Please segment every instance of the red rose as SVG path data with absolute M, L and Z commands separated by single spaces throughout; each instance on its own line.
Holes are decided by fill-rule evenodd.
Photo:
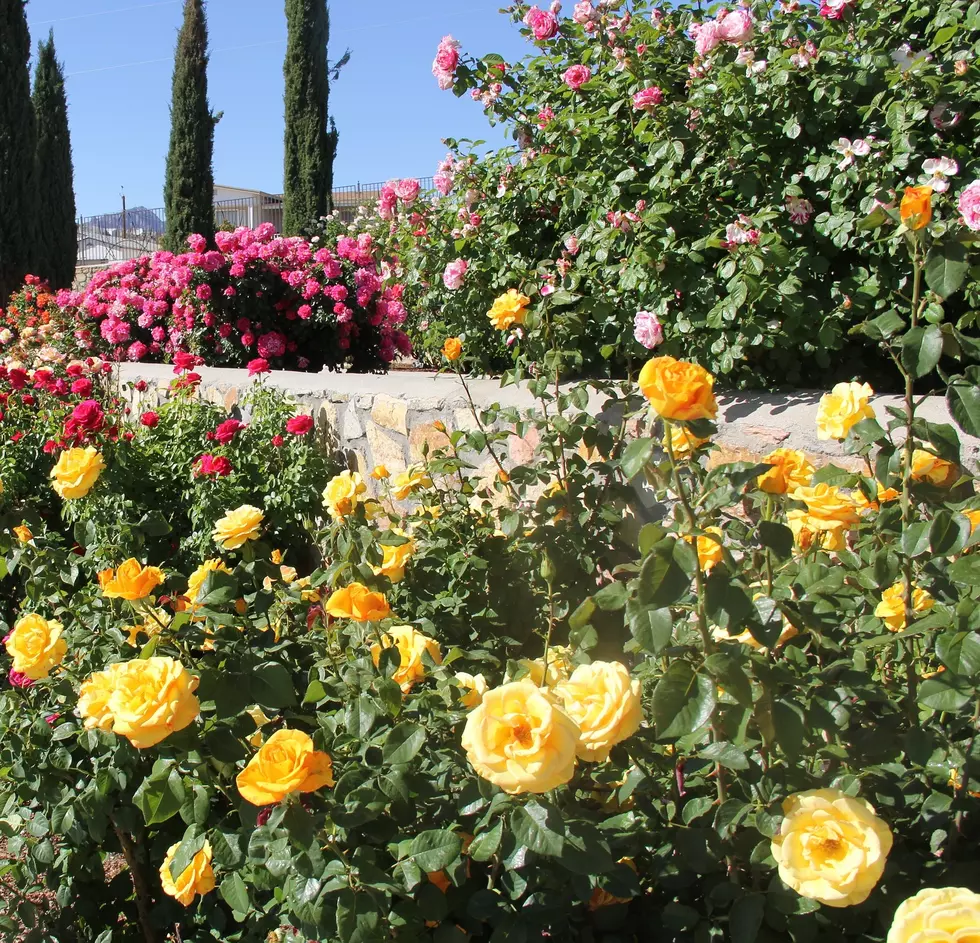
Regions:
M 226 445 L 233 441 L 236 435 L 245 428 L 245 424 L 236 419 L 228 419 L 220 424 L 214 432 L 214 437 L 220 444 Z
M 145 392 L 148 387 L 146 381 L 142 380 L 138 380 L 134 385 L 135 390 L 138 392 Z
M 247 366 L 249 376 L 261 375 L 270 372 L 270 366 L 267 360 L 263 358 L 255 358 L 249 362 Z
M 190 371 L 195 367 L 204 363 L 203 358 L 183 351 L 177 351 L 174 355 L 173 361 L 175 373 L 184 373 Z
M 91 394 L 93 387 L 91 380 L 87 378 L 79 378 L 74 380 L 71 386 L 71 392 L 78 395 L 87 396 Z
M 272 438 L 271 443 L 274 447 L 282 447 L 285 441 L 282 435 L 277 435 Z
M 232 465 L 226 457 L 204 454 L 199 457 L 196 463 L 195 475 L 200 477 L 203 476 L 226 476 L 232 472 Z
M 146 411 L 141 415 L 140 420 L 142 425 L 149 428 L 153 428 L 157 426 L 159 422 L 159 416 L 156 412 L 150 411 Z
M 314 427 L 314 422 L 311 416 L 307 415 L 297 415 L 286 422 L 286 431 L 297 436 L 306 435 Z
M 99 403 L 94 400 L 85 400 L 74 408 L 71 418 L 78 427 L 88 432 L 97 431 L 104 426 L 105 415 Z

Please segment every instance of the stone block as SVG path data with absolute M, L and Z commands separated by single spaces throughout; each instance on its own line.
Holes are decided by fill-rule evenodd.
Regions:
M 384 464 L 392 475 L 405 470 L 406 466 L 405 454 L 406 450 L 406 441 L 404 437 L 392 436 L 381 430 L 375 423 L 371 422 L 367 427 L 367 436 L 371 454 L 371 467 Z
M 453 429 L 470 432 L 474 431 L 478 431 L 478 425 L 469 409 L 455 409 L 453 412 Z
M 338 418 L 337 407 L 329 401 L 322 401 L 317 412 L 318 424 L 324 431 L 336 435 L 337 430 Z
M 531 427 L 523 437 L 513 433 L 508 440 L 508 451 L 511 463 L 518 465 L 527 465 L 532 463 L 536 449 L 540 442 L 540 437 L 537 429 Z
M 404 401 L 381 393 L 375 398 L 371 413 L 372 421 L 379 426 L 406 435 L 408 434 L 407 420 L 408 404 Z
M 353 405 L 349 405 L 345 412 L 341 432 L 343 441 L 350 442 L 364 435 L 364 431 L 358 418 L 356 409 Z
M 239 399 L 239 391 L 237 387 L 232 387 L 225 392 L 222 402 L 222 404 L 229 413 L 235 407 Z
M 430 456 L 435 450 L 448 448 L 450 441 L 449 436 L 437 426 L 436 422 L 428 422 L 413 427 L 409 434 L 409 450 L 411 463 L 423 461 L 423 445 L 427 443 Z

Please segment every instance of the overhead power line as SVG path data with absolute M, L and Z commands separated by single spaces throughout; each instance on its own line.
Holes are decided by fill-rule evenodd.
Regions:
M 177 5 L 182 0 L 158 0 L 158 2 L 150 3 L 111 10 L 98 11 L 46 20 L 31 21 L 30 25 L 35 26 L 48 25 L 77 20 L 142 10 L 156 7 Z

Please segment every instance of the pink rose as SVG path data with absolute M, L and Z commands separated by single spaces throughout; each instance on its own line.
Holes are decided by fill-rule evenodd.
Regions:
M 285 336 L 278 332 L 269 332 L 258 337 L 258 352 L 261 357 L 266 359 L 283 356 L 286 351 L 286 340 Z
M 19 688 L 30 688 L 36 683 L 25 674 L 15 671 L 11 669 L 8 674 L 8 680 L 11 686 Z
M 647 349 L 653 349 L 663 342 L 664 336 L 662 327 L 655 313 L 641 311 L 636 314 L 634 322 L 634 336 L 637 342 Z
M 420 182 L 416 179 L 403 179 L 395 182 L 393 188 L 396 195 L 405 205 L 412 205 L 417 198 L 420 191 Z
M 634 109 L 650 112 L 655 106 L 662 104 L 664 97 L 662 90 L 658 86 L 653 86 L 636 92 L 633 96 Z
M 457 290 L 462 286 L 464 277 L 468 267 L 468 261 L 461 259 L 448 263 L 443 274 L 443 281 L 447 289 L 452 290 Z
M 739 8 L 730 12 L 719 15 L 717 19 L 719 35 L 722 40 L 731 44 L 740 45 L 751 39 L 754 33 L 754 23 L 751 13 L 745 9 Z
M 197 253 L 202 253 L 206 250 L 207 244 L 205 237 L 199 234 L 193 234 L 187 237 L 187 242 L 192 252 Z
M 576 64 L 569 67 L 563 74 L 563 79 L 566 85 L 573 90 L 578 90 L 591 79 L 591 72 L 588 67 L 580 64 Z
M 148 428 L 153 428 L 157 426 L 159 422 L 159 416 L 156 412 L 150 411 L 146 411 L 141 415 L 140 420 L 142 425 Z
M 439 171 L 434 178 L 434 185 L 441 195 L 446 196 L 451 192 L 453 188 L 454 178 L 452 173 L 444 171 Z
M 232 418 L 225 421 L 218 425 L 213 434 L 214 439 L 224 446 L 231 443 L 239 432 L 246 428 L 245 424 L 236 419 Z
M 550 107 L 546 106 L 538 113 L 537 120 L 539 128 L 543 130 L 547 127 L 554 118 L 554 112 Z
M 87 378 L 79 378 L 74 380 L 71 386 L 71 392 L 78 395 L 87 396 L 92 392 L 93 386 L 91 380 Z
M 707 56 L 722 40 L 718 21 L 708 21 L 700 24 L 692 24 L 691 33 L 695 40 L 695 48 L 698 56 Z
M 596 15 L 596 11 L 590 0 L 582 0 L 576 3 L 573 11 L 572 18 L 576 23 L 584 25 L 592 20 Z
M 288 420 L 286 424 L 286 431 L 294 435 L 299 436 L 306 435 L 313 427 L 314 423 L 312 417 L 308 415 L 298 415 Z
M 958 208 L 964 224 L 972 231 L 980 231 L 980 179 L 968 185 L 961 194 L 958 201 Z
M 232 467 L 230 461 L 226 457 L 220 456 L 214 456 L 210 454 L 204 454 L 197 459 L 194 474 L 199 477 L 215 476 L 224 477 L 231 473 Z
M 454 74 L 459 62 L 459 52 L 460 44 L 449 34 L 443 38 L 438 46 L 436 56 L 432 65 L 432 73 L 437 80 L 440 89 L 445 90 L 452 88 L 454 81 Z
M 271 443 L 273 446 L 278 448 L 283 446 L 285 441 L 282 435 L 278 434 L 271 439 Z
M 541 10 L 536 6 L 532 6 L 522 22 L 532 30 L 535 40 L 544 41 L 553 37 L 558 33 L 559 27 L 557 17 L 551 12 Z

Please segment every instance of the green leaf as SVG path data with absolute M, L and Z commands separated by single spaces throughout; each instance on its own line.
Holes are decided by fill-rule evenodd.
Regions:
M 785 754 L 790 757 L 796 757 L 801 755 L 804 740 L 805 728 L 803 714 L 798 706 L 785 700 L 778 700 L 773 704 L 772 717 L 776 741 Z
M 736 901 L 732 908 L 729 918 L 729 935 L 731 943 L 754 943 L 758 938 L 765 914 L 766 899 L 763 893 L 749 893 Z
M 760 543 L 771 550 L 780 558 L 788 558 L 793 554 L 794 541 L 793 534 L 790 528 L 784 524 L 770 521 L 760 521 L 758 529 Z
M 639 577 L 638 599 L 641 603 L 659 608 L 673 604 L 690 589 L 690 579 L 678 565 L 674 559 L 672 549 L 669 545 L 662 545 L 645 559 Z
M 980 555 L 971 553 L 958 560 L 950 566 L 947 572 L 948 577 L 955 582 L 971 587 L 980 584 Z
M 750 681 L 744 670 L 735 657 L 725 653 L 716 653 L 706 658 L 705 667 L 723 690 L 743 706 L 752 707 L 752 690 Z
M 250 676 L 250 684 L 253 700 L 262 706 L 277 710 L 289 706 L 295 705 L 297 700 L 291 675 L 283 665 L 273 662 L 266 662 L 255 668 Z
M 936 654 L 945 666 L 955 674 L 967 677 L 974 677 L 980 670 L 980 636 L 975 632 L 949 632 L 939 637 L 936 642 Z
M 970 701 L 972 692 L 969 686 L 960 679 L 955 678 L 949 679 L 942 676 L 926 680 L 919 686 L 917 698 L 919 704 L 940 711 L 957 711 Z
M 980 383 L 980 370 L 971 367 L 966 373 L 966 377 L 955 377 L 947 389 L 947 404 L 950 412 L 959 427 L 968 434 L 980 438 Z
M 424 728 L 414 723 L 406 721 L 399 724 L 392 729 L 386 738 L 383 749 L 383 756 L 384 762 L 391 765 L 410 762 L 420 751 L 426 739 L 426 734 Z
M 349 733 L 359 740 L 364 740 L 368 735 L 377 717 L 377 711 L 373 700 L 366 695 L 362 694 L 355 700 L 348 702 L 345 712 L 345 725 Z
M 177 813 L 184 801 L 185 791 L 180 774 L 169 763 L 163 770 L 146 778 L 134 794 L 133 800 L 142 813 L 146 824 L 151 825 L 165 822 Z
M 641 438 L 633 441 L 627 446 L 620 460 L 620 466 L 624 476 L 629 480 L 635 477 L 649 461 L 655 445 L 655 440 L 651 438 Z
M 955 293 L 962 285 L 969 268 L 965 246 L 957 240 L 951 240 L 933 247 L 928 254 L 925 266 L 925 278 L 928 288 L 945 299 Z
M 430 872 L 441 870 L 447 867 L 459 856 L 462 846 L 461 838 L 454 832 L 444 829 L 422 831 L 412 840 L 409 856 L 423 871 Z
M 941 327 L 935 324 L 922 327 L 916 327 L 907 332 L 902 339 L 901 360 L 907 371 L 915 378 L 920 378 L 930 373 L 938 364 L 941 358 L 943 349 L 943 339 Z
M 935 556 L 954 556 L 962 551 L 970 537 L 971 527 L 969 520 L 963 514 L 954 514 L 945 509 L 940 509 L 936 513 L 929 530 L 929 537 L 930 549 Z
M 687 661 L 674 661 L 657 684 L 653 696 L 653 715 L 658 738 L 665 739 L 682 737 L 691 734 L 710 720 L 716 702 L 715 683 L 709 676 L 696 673 Z
M 500 846 L 503 834 L 503 820 L 501 819 L 489 830 L 477 834 L 470 846 L 468 854 L 474 861 L 487 861 L 494 855 Z
M 749 768 L 749 762 L 744 751 L 733 744 L 724 741 L 720 741 L 711 744 L 702 749 L 699 753 L 700 758 L 721 764 L 721 765 L 734 770 L 745 770 Z
M 557 857 L 561 855 L 564 843 L 564 827 L 560 813 L 550 805 L 532 800 L 522 807 L 515 808 L 511 816 L 511 826 L 515 837 L 519 843 L 540 854 Z
M 206 840 L 206 833 L 200 832 L 193 827 L 188 830 L 176 851 L 170 865 L 170 872 L 175 883 L 192 863 L 195 857 L 202 849 Z
M 595 602 L 590 598 L 586 598 L 571 614 L 568 619 L 568 623 L 570 631 L 577 631 L 586 627 L 589 623 L 597 608 Z
M 635 603 L 631 601 L 626 610 L 630 631 L 637 644 L 645 651 L 658 655 L 671 641 L 673 625 L 670 608 L 656 608 Z
M 219 893 L 226 904 L 235 912 L 239 914 L 246 914 L 250 908 L 250 904 L 247 886 L 241 876 L 236 871 L 225 876 L 219 887 Z
M 606 585 L 592 597 L 596 605 L 604 611 L 618 611 L 625 607 L 628 596 L 626 584 L 617 581 Z

